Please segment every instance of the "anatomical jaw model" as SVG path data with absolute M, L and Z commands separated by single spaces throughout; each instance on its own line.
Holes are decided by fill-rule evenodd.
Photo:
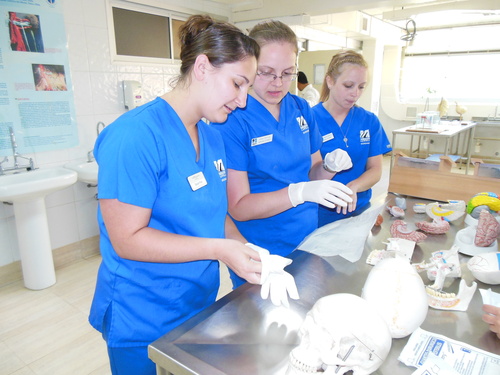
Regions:
M 425 262 L 413 265 L 419 273 L 427 269 L 427 275 L 430 280 L 434 280 L 433 284 L 426 287 L 429 306 L 436 309 L 466 311 L 477 287 L 477 283 L 473 282 L 471 287 L 467 286 L 466 282 L 462 279 L 459 285 L 459 290 L 457 294 L 443 292 L 444 281 L 448 277 L 461 278 L 461 271 L 457 245 L 452 247 L 450 250 L 445 250 L 433 252 L 429 262 Z
M 301 340 L 300 344 L 290 354 L 289 366 L 286 375 L 335 374 L 344 374 L 352 370 L 355 375 L 367 375 L 377 370 L 386 358 L 391 348 L 392 338 L 385 322 L 369 304 L 362 298 L 352 294 L 339 293 L 327 296 L 318 300 L 307 314 L 299 333 Z

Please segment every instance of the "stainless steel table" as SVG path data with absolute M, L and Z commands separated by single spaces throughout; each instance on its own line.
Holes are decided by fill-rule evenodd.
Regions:
M 294 261 L 286 270 L 294 275 L 301 298 L 299 301 L 291 301 L 291 308 L 276 307 L 269 301 L 260 299 L 260 286 L 245 284 L 218 301 L 207 309 L 151 344 L 149 348 L 149 356 L 157 365 L 157 373 L 162 375 L 173 374 L 178 375 L 187 374 L 214 375 L 231 374 L 240 375 L 253 374 L 285 374 L 289 353 L 299 342 L 297 332 L 306 314 L 317 300 L 323 296 L 335 293 L 349 293 L 360 295 L 367 275 L 373 267 L 365 263 L 370 250 L 385 248 L 384 242 L 390 237 L 389 228 L 394 219 L 384 209 L 382 226 L 373 228 L 365 244 L 364 252 L 359 262 L 351 263 L 339 256 L 321 257 L 298 250 L 289 255 Z M 426 319 L 420 327 L 425 330 L 441 334 L 493 353 L 500 354 L 500 341 L 481 320 L 481 295 L 477 290 L 466 312 L 435 310 L 430 308 Z M 428 261 L 431 251 L 451 249 L 455 234 L 464 224 L 454 225 L 448 233 L 441 235 L 431 235 L 422 243 L 416 246 L 412 262 Z M 409 337 L 394 339 L 389 356 L 375 374 L 411 374 L 415 369 L 402 364 L 397 359 Z M 407 208 L 404 220 L 409 223 L 427 219 L 426 214 L 414 214 L 412 209 L 414 202 L 430 203 L 426 200 L 407 198 Z M 467 268 L 468 256 L 460 255 L 463 277 L 469 286 L 474 279 Z M 458 292 L 458 279 L 444 285 L 447 292 Z M 500 287 L 483 284 L 477 281 L 478 287 L 500 292 Z M 393 204 L 394 195 L 388 195 L 386 204 Z M 423 272 L 422 277 L 426 285 L 431 283 Z

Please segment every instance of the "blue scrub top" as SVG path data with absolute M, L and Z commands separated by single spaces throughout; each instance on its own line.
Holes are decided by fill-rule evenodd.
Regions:
M 100 199 L 117 199 L 122 202 L 152 210 L 149 226 L 164 231 L 184 235 L 211 238 L 224 238 L 224 224 L 227 213 L 226 178 L 224 145 L 219 133 L 203 122 L 198 123 L 200 154 L 197 162 L 194 146 L 181 120 L 165 100 L 158 98 L 123 115 L 103 130 L 96 143 L 94 153 L 99 166 L 98 193 Z M 149 344 L 214 302 L 219 288 L 219 269 L 217 261 L 207 260 L 173 264 L 140 262 L 120 258 L 113 248 L 99 208 L 98 215 L 102 261 L 98 275 L 97 284 L 89 319 L 91 324 L 98 330 L 104 333 L 109 347 L 143 346 Z M 196 188 L 189 178 L 201 172 L 206 180 L 208 185 Z
M 339 148 L 346 151 L 352 159 L 353 167 L 347 170 L 336 173 L 332 180 L 346 184 L 360 177 L 365 171 L 368 158 L 390 152 L 392 149 L 382 125 L 376 115 L 356 105 L 350 110 L 341 128 L 328 111 L 324 107 L 322 102 L 312 108 L 323 140 L 321 151 L 323 159 L 327 153 Z M 319 225 L 321 226 L 334 221 L 358 214 L 368 207 L 372 194 L 372 189 L 357 193 L 357 206 L 354 212 L 346 214 L 337 214 L 336 211 L 322 206 L 319 207 Z M 343 140 L 344 136 L 343 131 L 348 133 L 344 134 L 348 139 L 348 148 Z
M 227 155 L 227 168 L 247 172 L 251 193 L 271 192 L 285 188 L 290 184 L 309 180 L 308 174 L 311 167 L 311 155 L 319 150 L 322 141 L 310 107 L 305 100 L 294 95 L 287 94 L 281 102 L 280 121 L 277 121 L 267 109 L 249 94 L 246 108 L 235 110 L 224 124 L 214 124 L 223 137 Z M 292 252 L 303 239 L 317 227 L 317 204 L 307 202 L 268 218 L 235 222 L 242 235 L 250 242 L 267 249 L 273 254 L 285 256 Z

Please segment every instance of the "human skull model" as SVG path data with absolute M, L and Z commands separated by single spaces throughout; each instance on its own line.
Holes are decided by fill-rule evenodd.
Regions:
M 428 305 L 426 289 L 421 277 L 411 265 L 408 260 L 401 258 L 386 258 L 377 263 L 368 275 L 364 285 L 361 297 L 368 301 L 373 308 L 385 321 L 390 331 L 393 338 L 401 338 L 409 335 L 418 328 L 425 319 L 428 311 Z
M 371 306 L 367 301 L 353 294 L 340 293 L 327 296 L 318 300 L 307 314 L 299 332 L 301 340 L 299 346 L 292 350 L 287 374 L 292 375 L 319 374 L 344 374 L 351 370 L 357 375 L 367 375 L 377 370 L 386 358 L 391 348 L 392 338 L 389 330 L 385 322 Z

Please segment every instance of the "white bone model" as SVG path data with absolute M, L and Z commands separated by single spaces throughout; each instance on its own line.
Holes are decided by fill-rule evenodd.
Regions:
M 409 335 L 419 327 L 425 319 L 428 311 L 428 305 L 426 289 L 421 277 L 411 265 L 408 260 L 401 257 L 383 259 L 375 265 L 368 275 L 364 285 L 361 297 L 368 301 L 384 320 L 388 327 L 393 338 L 401 338 Z
M 385 322 L 370 305 L 367 301 L 353 294 L 341 293 L 327 296 L 318 300 L 307 314 L 299 332 L 301 339 L 300 345 L 291 351 L 287 375 L 324 374 L 344 374 L 351 370 L 357 375 L 367 375 L 377 370 L 386 358 L 391 348 L 392 340 L 389 330 Z

